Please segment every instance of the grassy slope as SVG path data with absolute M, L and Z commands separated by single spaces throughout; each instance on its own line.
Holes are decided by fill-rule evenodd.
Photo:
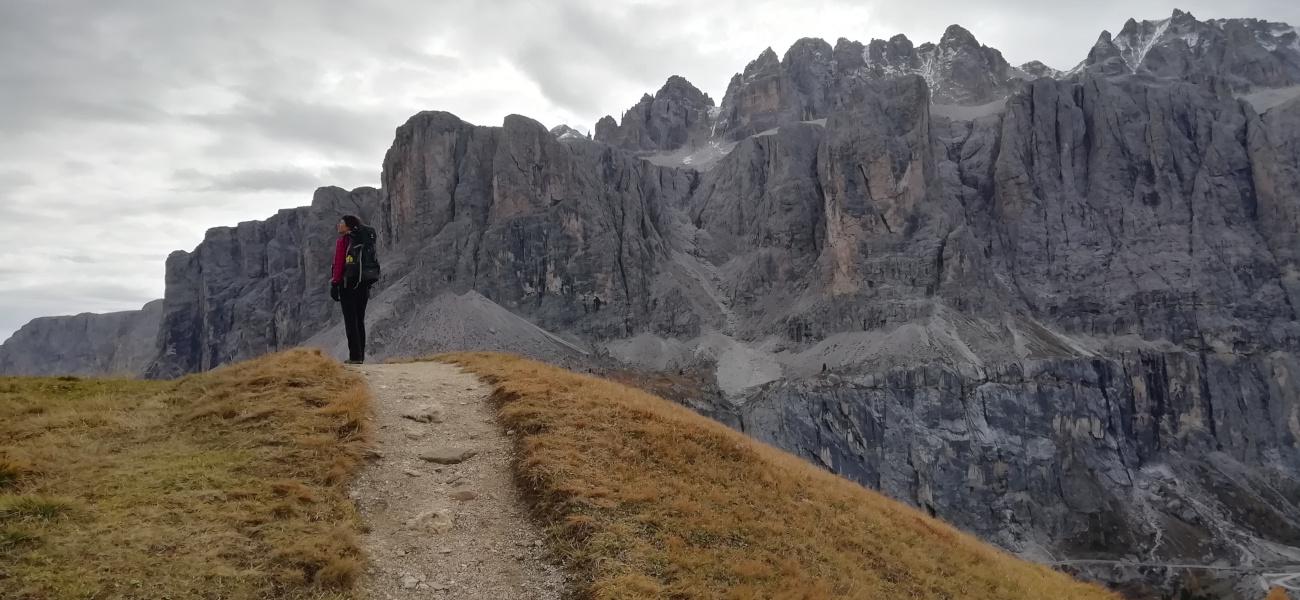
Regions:
M 1115 598 L 1108 592 L 1005 554 L 941 522 L 645 392 L 515 357 L 477 353 L 440 356 L 495 383 L 503 424 L 517 432 L 520 451 L 517 476 L 550 529 L 558 554 L 575 569 L 583 595 L 601 599 L 662 598 L 831 598 L 1092 599 Z
M 105 598 L 324 598 L 348 596 L 344 589 L 360 571 L 359 553 L 352 534 L 360 524 L 342 485 L 356 466 L 366 435 L 364 424 L 370 398 L 362 381 L 333 361 L 309 351 L 291 351 L 172 382 L 15 378 L 0 378 L 0 597 L 18 599 Z

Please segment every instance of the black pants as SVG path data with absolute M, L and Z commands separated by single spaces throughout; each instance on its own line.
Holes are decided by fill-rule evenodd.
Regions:
M 362 284 L 356 288 L 344 288 L 340 290 L 340 302 L 342 309 L 349 350 L 349 360 L 358 361 L 364 360 L 365 356 L 366 333 L 365 328 L 365 313 L 371 287 L 367 284 Z

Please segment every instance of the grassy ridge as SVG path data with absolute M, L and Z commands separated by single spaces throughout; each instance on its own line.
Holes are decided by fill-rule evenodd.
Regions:
M 18 599 L 106 598 L 341 598 L 360 571 L 360 555 L 352 534 L 361 524 L 342 486 L 356 467 L 367 435 L 368 393 L 361 379 L 315 351 L 291 351 L 170 382 L 19 378 L 0 378 L 0 597 Z
M 1014 558 L 918 511 L 833 475 L 657 397 L 615 383 L 500 354 L 468 353 L 438 357 L 477 373 L 495 385 L 503 425 L 517 431 L 520 454 L 516 475 L 550 530 L 557 552 L 575 570 L 582 595 L 598 599 L 704 598 L 863 599 L 893 598 L 958 599 L 1114 599 L 1112 594 L 1049 569 Z

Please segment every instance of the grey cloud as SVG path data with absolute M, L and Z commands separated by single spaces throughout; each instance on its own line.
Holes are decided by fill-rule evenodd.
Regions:
M 694 68 L 700 73 L 729 60 L 696 50 L 682 32 L 675 31 L 671 23 L 681 21 L 683 11 L 665 7 L 640 12 L 635 5 L 565 1 L 540 3 L 517 0 L 500 0 L 445 7 L 445 20 L 458 24 L 444 32 L 450 46 L 458 48 L 493 47 L 494 53 L 465 59 L 479 65 L 506 58 L 550 101 L 566 112 L 580 116 L 585 123 L 640 95 L 645 89 L 655 89 L 670 75 Z
M 139 289 L 125 285 L 109 283 L 68 283 L 56 286 L 50 285 L 20 288 L 24 299 L 39 304 L 61 304 L 71 300 L 89 301 L 90 304 L 105 306 L 125 306 L 119 310 L 137 308 L 153 298 L 150 294 L 144 293 Z M 76 314 L 76 312 L 68 312 L 67 314 Z
M 175 172 L 175 179 L 184 186 L 189 186 L 194 189 L 239 192 L 250 192 L 270 190 L 306 190 L 313 189 L 319 181 L 319 175 L 303 168 L 286 167 L 278 169 L 250 169 L 217 174 L 208 174 L 192 169 L 182 169 Z
M 36 183 L 36 179 L 29 173 L 16 169 L 0 169 L 0 188 L 14 188 L 31 186 Z
M 668 62 L 667 49 L 646 43 L 640 36 L 632 35 L 626 22 L 610 15 L 596 16 L 590 7 L 557 2 L 551 24 L 553 28 L 521 45 L 515 55 L 516 61 L 549 99 L 576 112 L 590 113 L 602 110 L 600 95 L 591 93 L 594 86 L 608 85 L 610 79 L 635 80 L 653 68 L 652 63 L 659 61 Z
M 96 122 L 108 121 L 138 124 L 144 124 L 166 119 L 168 114 L 143 102 L 120 101 L 111 103 L 96 103 L 74 98 L 57 97 L 57 90 L 32 88 L 37 91 L 18 91 L 11 88 L 8 92 L 0 91 L 0 105 L 13 109 L 0 113 L 0 134 L 14 135 L 40 129 L 53 121 L 65 123 L 71 121 Z
M 353 187 L 378 184 L 378 174 L 376 170 L 348 165 L 335 165 L 318 170 L 289 166 L 274 168 L 247 169 L 221 173 L 210 173 L 191 168 L 178 169 L 172 175 L 179 188 L 201 191 L 244 192 L 281 191 L 302 193 L 306 198 L 315 188 L 327 185 Z
M 324 185 L 335 185 L 349 189 L 366 186 L 373 187 L 379 187 L 380 179 L 380 170 L 376 168 L 361 167 L 348 165 L 337 165 L 325 169 L 323 177 Z
M 182 65 L 191 52 L 184 46 L 198 43 L 202 37 L 177 35 L 188 27 L 183 19 L 169 26 L 167 16 L 178 16 L 168 2 L 152 10 L 130 11 L 131 3 L 59 2 L 19 1 L 0 3 L 0 69 L 0 105 L 8 109 L 0 113 L 0 130 L 11 133 L 47 127 L 51 122 L 68 120 L 144 122 L 159 119 L 165 115 L 153 101 L 156 92 L 203 75 L 201 64 Z
M 397 124 L 387 112 L 360 110 L 338 105 L 332 105 L 289 99 L 275 99 L 256 104 L 243 104 L 226 112 L 196 116 L 191 119 L 221 132 L 222 138 L 219 149 L 237 154 L 243 154 L 246 141 L 241 135 L 251 134 L 282 143 L 288 141 L 311 145 L 319 151 L 331 151 L 351 156 L 363 153 L 371 157 L 376 156 L 382 147 L 390 141 Z

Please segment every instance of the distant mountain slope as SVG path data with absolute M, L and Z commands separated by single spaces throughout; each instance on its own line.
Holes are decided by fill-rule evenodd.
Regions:
M 83 314 L 72 316 L 39 318 L 27 323 L 0 347 L 0 374 L 37 376 L 46 375 L 114 375 L 128 377 L 139 376 L 157 355 L 156 337 L 163 312 L 163 300 L 156 300 L 145 305 L 141 310 L 102 314 Z

